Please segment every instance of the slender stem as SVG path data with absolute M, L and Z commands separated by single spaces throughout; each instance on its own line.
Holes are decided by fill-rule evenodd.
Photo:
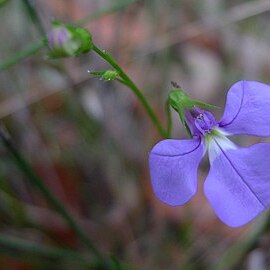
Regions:
M 107 261 L 97 248 L 94 245 L 92 241 L 84 232 L 76 222 L 75 220 L 67 210 L 58 199 L 54 196 L 43 182 L 41 178 L 34 172 L 28 163 L 15 148 L 7 134 L 0 128 L 0 138 L 7 149 L 10 153 L 15 163 L 18 167 L 31 183 L 34 186 L 41 192 L 46 199 L 49 204 L 60 214 L 69 226 L 76 234 L 80 239 L 92 252 L 95 257 L 104 265 L 105 269 L 111 269 Z
M 60 248 L 46 246 L 39 244 L 31 242 L 15 237 L 6 235 L 1 233 L 0 236 L 0 246 L 4 247 L 4 250 L 0 249 L 0 253 L 3 252 L 7 252 L 7 249 L 10 249 L 26 253 L 25 252 L 40 256 L 43 256 L 53 258 L 59 258 L 68 260 L 72 260 L 80 262 L 81 264 L 92 265 L 94 264 L 94 262 L 90 262 L 86 257 L 81 254 L 71 250 Z M 16 258 L 17 254 L 13 252 L 13 254 Z
M 45 46 L 45 40 L 46 39 L 42 38 L 36 42 L 32 43 L 28 46 L 17 53 L 13 55 L 0 64 L 0 71 L 7 69 L 13 65 L 28 57 L 29 56 L 34 54 L 39 50 Z
M 31 2 L 34 2 L 29 0 L 28 0 L 24 0 L 22 1 L 29 16 L 35 26 L 40 34 L 43 36 L 47 35 L 46 34 L 46 32 L 43 26 L 39 15 L 35 7 L 35 4 Z
M 111 55 L 106 52 L 101 50 L 97 47 L 94 44 L 93 49 L 93 50 L 107 62 L 117 71 L 122 80 L 118 80 L 122 83 L 129 87 L 139 100 L 143 106 L 151 120 L 159 132 L 161 136 L 165 137 L 169 137 L 167 132 L 162 126 L 158 118 L 154 112 L 152 108 L 145 97 L 142 92 L 134 83 L 122 69 L 112 57 Z
M 0 64 L 0 72 L 7 69 L 12 66 L 24 59 L 36 53 L 37 51 L 46 46 L 46 41 L 45 43 L 46 38 L 44 35 L 41 39 L 28 45 L 27 47 L 18 52 L 13 55 L 10 56 L 1 63 Z M 93 13 L 93 12 L 77 22 L 78 25 L 83 25 L 90 21 L 91 21 L 106 14 L 122 9 L 135 2 L 139 0 L 130 0 L 128 1 L 123 1 L 119 3 L 114 3 L 110 6 L 109 7 L 100 9 Z M 24 1 L 27 2 L 29 1 Z
M 167 99 L 165 106 L 166 107 L 167 123 L 167 133 L 169 139 L 171 137 L 172 125 L 171 107 L 169 101 L 169 99 Z

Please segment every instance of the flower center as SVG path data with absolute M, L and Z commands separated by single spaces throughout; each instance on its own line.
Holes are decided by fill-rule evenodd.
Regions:
M 210 164 L 212 164 L 216 157 L 223 153 L 224 152 L 233 149 L 237 149 L 237 145 L 236 145 L 226 137 L 224 133 L 219 129 L 217 128 L 210 134 L 206 136 L 205 136 L 204 140 L 209 153 L 209 156 Z
M 211 133 L 212 129 L 216 124 L 216 122 L 214 116 L 209 112 L 205 111 L 197 116 L 194 122 L 196 127 L 200 133 L 204 136 L 209 133 Z
M 214 117 L 210 112 L 194 107 L 193 109 L 187 112 L 186 113 L 186 118 L 190 129 L 193 136 L 205 136 L 213 131 L 213 130 L 217 125 L 217 123 Z

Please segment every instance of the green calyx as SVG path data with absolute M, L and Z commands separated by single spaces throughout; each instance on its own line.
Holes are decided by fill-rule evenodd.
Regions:
M 103 70 L 105 71 L 90 72 L 90 74 L 98 76 L 102 79 L 108 81 L 117 79 L 119 75 L 117 71 L 113 70 Z
M 106 70 L 102 75 L 101 77 L 105 80 L 115 80 L 118 76 L 118 75 L 117 71 L 113 70 Z
M 168 96 L 170 106 L 175 110 L 178 112 L 183 109 L 190 109 L 196 106 L 197 107 L 204 109 L 212 109 L 217 108 L 219 107 L 209 104 L 193 99 L 192 99 L 180 88 L 176 88 L 178 89 L 172 89 L 170 93 L 169 94 L 169 98 Z
M 169 105 L 177 112 L 180 118 L 181 122 L 185 128 L 188 134 L 192 137 L 192 135 L 186 119 L 185 112 L 192 109 L 192 108 L 196 107 L 207 110 L 217 108 L 216 106 L 199 101 L 191 98 L 184 92 L 182 88 L 175 83 L 172 83 L 174 87 L 170 92 L 168 98 Z
M 169 94 L 169 103 L 172 108 L 178 112 L 180 110 L 178 109 L 187 108 L 192 108 L 193 104 L 191 99 L 185 94 L 183 90 L 179 88 L 180 89 L 173 89 Z
M 192 135 L 189 127 L 187 123 L 185 115 L 185 111 L 186 109 L 190 109 L 194 106 L 191 99 L 188 96 L 181 88 L 175 88 L 177 89 L 172 89 L 170 93 L 169 92 L 168 100 L 169 104 L 178 114 L 180 118 L 182 124 L 185 128 L 190 137 L 192 137 Z
M 70 25 L 72 26 L 67 26 L 67 27 L 72 34 L 73 35 L 73 39 L 77 41 L 80 45 L 75 55 L 77 56 L 77 55 L 89 52 L 93 47 L 92 37 L 90 33 L 85 29 L 81 27 L 74 26 Z

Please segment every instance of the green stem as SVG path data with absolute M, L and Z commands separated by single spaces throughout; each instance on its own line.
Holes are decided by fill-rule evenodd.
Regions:
M 0 64 L 0 72 L 7 69 L 12 66 L 24 59 L 36 53 L 37 51 L 46 46 L 46 37 L 44 36 L 39 40 L 35 42 L 32 43 L 25 48 L 18 52 L 16 54 L 9 57 L 1 63 Z M 89 15 L 82 19 L 77 22 L 78 25 L 83 25 L 86 23 L 104 15 L 117 11 L 124 8 L 139 0 L 130 0 L 128 1 L 122 1 L 118 3 L 114 3 L 110 6 L 106 8 L 103 8 Z M 41 28 L 40 31 L 42 31 Z M 32 9 L 31 12 L 33 11 Z M 32 19 L 34 18 L 33 16 Z
M 39 15 L 34 5 L 35 4 L 31 2 L 33 1 L 28 0 L 24 0 L 22 1 L 27 13 L 29 13 L 28 14 L 34 25 L 37 29 L 39 33 L 43 36 L 47 35 L 46 34 L 46 32 L 43 26 Z
M 4 249 L 0 249 L 0 253 L 2 252 L 6 253 L 8 248 L 9 249 L 13 250 L 12 255 L 13 253 L 13 256 L 17 257 L 17 253 L 15 252 L 14 254 L 14 251 L 17 251 L 25 253 L 25 252 L 40 256 L 70 260 L 78 261 L 82 264 L 89 265 L 89 266 L 94 264 L 94 262 L 90 262 L 86 257 L 79 253 L 75 252 L 71 250 L 53 247 L 50 247 L 31 242 L 11 236 L 7 236 L 3 234 L 0 234 L 0 246 L 5 248 Z
M 167 99 L 165 106 L 166 107 L 167 123 L 167 133 L 169 139 L 171 137 L 172 125 L 171 107 L 169 101 L 169 99 Z
M 117 63 L 107 52 L 101 50 L 97 47 L 94 44 L 93 49 L 93 50 L 107 62 L 117 71 L 122 80 L 118 80 L 124 84 L 131 89 L 131 90 L 136 96 L 139 100 L 146 111 L 151 120 L 159 132 L 161 136 L 166 137 L 164 138 L 168 137 L 168 133 L 167 132 L 162 126 L 160 122 L 149 103 L 141 91 L 133 82 Z
M 69 226 L 76 234 L 85 245 L 91 250 L 93 254 L 102 264 L 106 269 L 111 269 L 108 263 L 104 257 L 94 245 L 92 242 L 76 222 L 69 212 L 67 210 L 58 199 L 54 196 L 43 182 L 39 176 L 34 172 L 28 163 L 21 155 L 16 149 L 10 140 L 7 134 L 0 128 L 0 138 L 7 149 L 10 153 L 15 163 L 22 172 L 31 183 L 34 186 L 41 192 L 48 202 L 63 218 Z
M 41 39 L 34 43 L 32 43 L 28 46 L 22 50 L 15 54 L 10 57 L 6 60 L 0 64 L 0 71 L 7 69 L 13 65 L 28 57 L 29 56 L 34 54 L 39 50 L 44 47 L 45 47 L 45 40 L 46 39 L 42 38 Z

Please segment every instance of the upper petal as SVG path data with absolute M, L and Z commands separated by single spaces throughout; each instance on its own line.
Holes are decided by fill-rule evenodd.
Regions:
M 151 181 L 155 195 L 163 202 L 173 206 L 185 204 L 197 191 L 197 170 L 204 153 L 204 147 L 199 137 L 198 139 L 186 140 L 174 140 L 172 139 L 164 140 L 155 145 L 150 154 L 149 161 Z
M 223 151 L 212 163 L 209 174 L 204 185 L 204 192 L 217 216 L 226 224 L 232 227 L 236 227 L 241 226 L 249 222 L 265 209 L 270 203 L 270 144 L 264 143 L 260 143 L 247 148 L 242 148 L 233 150 Z
M 219 125 L 225 130 L 229 133 L 234 134 L 246 134 L 260 136 L 270 136 L 270 86 L 263 83 L 258 82 L 254 81 L 239 81 L 232 86 L 229 91 L 227 95 L 227 99 L 224 113 Z

